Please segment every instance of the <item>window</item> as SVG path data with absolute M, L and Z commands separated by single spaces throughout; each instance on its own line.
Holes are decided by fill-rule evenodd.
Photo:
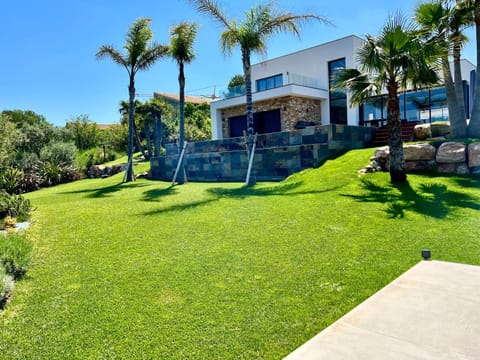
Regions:
M 409 121 L 432 122 L 442 120 L 448 120 L 448 107 L 446 101 L 445 87 L 436 87 L 438 88 L 414 91 L 409 91 L 399 94 L 400 114 L 400 118 L 405 121 Z M 362 109 L 363 121 L 368 122 L 368 121 L 385 120 L 387 116 L 387 95 L 371 97 L 362 103 Z
M 283 86 L 283 77 L 282 73 L 277 75 L 266 78 L 256 80 L 256 86 L 257 92 L 271 89 Z
M 345 58 L 335 60 L 328 63 L 329 78 L 330 116 L 330 122 L 333 124 L 347 124 L 347 96 L 345 91 L 337 89 L 332 89 L 335 73 L 340 69 L 345 68 Z

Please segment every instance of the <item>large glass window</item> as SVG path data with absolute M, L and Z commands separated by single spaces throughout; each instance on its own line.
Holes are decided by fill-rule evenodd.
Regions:
M 266 78 L 256 80 L 256 88 L 257 92 L 271 89 L 283 86 L 283 77 L 282 73 L 277 75 Z
M 364 102 L 363 107 L 363 118 L 365 122 L 376 120 L 381 120 L 386 118 L 386 112 L 387 114 L 386 105 L 386 96 L 376 96 L 368 99 Z
M 400 112 L 400 116 L 401 120 L 410 122 L 414 121 L 425 122 L 433 122 L 443 120 L 448 120 L 448 107 L 446 101 L 445 87 L 438 87 L 438 88 L 408 92 L 399 94 Z M 366 123 L 370 121 L 383 120 L 387 119 L 387 100 L 386 95 L 368 98 L 363 104 L 363 121 Z
M 431 122 L 440 121 L 445 121 L 449 119 L 448 112 L 448 107 L 446 97 L 445 88 L 437 88 L 431 90 L 430 93 L 431 105 L 430 114 Z
M 328 63 L 329 78 L 330 116 L 330 122 L 334 124 L 347 124 L 347 96 L 345 91 L 341 89 L 333 89 L 332 87 L 335 75 L 338 70 L 346 67 L 345 58 L 335 60 Z

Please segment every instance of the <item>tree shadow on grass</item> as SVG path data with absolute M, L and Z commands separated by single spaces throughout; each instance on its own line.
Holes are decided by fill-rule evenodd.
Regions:
M 84 193 L 89 198 L 102 198 L 110 196 L 115 193 L 120 191 L 124 189 L 143 187 L 148 185 L 136 182 L 132 182 L 126 183 L 121 182 L 116 184 L 96 189 L 87 189 L 74 191 L 64 192 L 62 193 L 67 194 L 80 194 Z
M 194 201 L 186 203 L 178 204 L 142 213 L 142 215 L 151 215 L 170 212 L 188 210 L 209 204 L 224 198 L 233 198 L 242 199 L 253 196 L 277 196 L 311 194 L 332 191 L 340 187 L 340 186 L 334 188 L 322 190 L 302 191 L 296 191 L 302 184 L 302 182 L 297 182 L 295 183 L 288 183 L 277 185 L 270 187 L 247 187 L 243 186 L 236 188 L 230 188 L 218 187 L 207 189 L 206 191 L 210 196 L 202 200 Z M 145 192 L 145 201 L 153 201 L 157 198 L 163 195 L 169 195 L 175 193 L 175 188 L 169 187 L 170 188 L 149 191 Z
M 475 175 L 472 177 L 463 177 L 465 178 L 456 177 L 454 180 L 457 184 L 463 187 L 468 188 L 473 188 L 480 189 L 480 175 Z
M 219 198 L 210 198 L 202 200 L 189 202 L 188 203 L 178 204 L 159 209 L 152 210 L 141 213 L 141 215 L 145 216 L 154 215 L 162 213 L 179 212 L 179 211 L 192 210 L 196 208 L 200 207 L 219 200 Z
M 404 218 L 406 211 L 411 211 L 434 218 L 441 219 L 461 208 L 468 208 L 476 210 L 480 210 L 479 200 L 465 193 L 449 190 L 446 185 L 438 183 L 421 184 L 417 189 L 412 188 L 409 182 L 384 186 L 376 184 L 368 180 L 362 180 L 362 186 L 366 193 L 358 195 L 343 194 L 360 202 L 374 202 L 386 204 L 385 212 L 389 218 Z
M 323 190 L 318 190 L 298 191 L 298 189 L 304 182 L 295 182 L 293 183 L 287 183 L 278 185 L 271 187 L 247 187 L 243 186 L 238 188 L 223 188 L 221 187 L 208 189 L 207 192 L 218 197 L 244 198 L 254 196 L 289 196 L 296 195 L 317 194 L 332 191 L 341 187 L 339 186 Z
M 148 190 L 143 193 L 143 201 L 152 202 L 159 201 L 160 198 L 164 196 L 173 195 L 177 192 L 177 188 L 171 185 L 169 187 L 161 189 L 154 189 Z

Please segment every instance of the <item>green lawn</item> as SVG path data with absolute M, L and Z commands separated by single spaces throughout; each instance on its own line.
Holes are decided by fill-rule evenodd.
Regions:
M 350 152 L 318 169 L 307 170 L 279 183 L 263 183 L 247 190 L 237 183 L 191 183 L 171 188 L 169 183 L 142 180 L 122 185 L 123 173 L 108 179 L 86 180 L 39 191 L 28 195 L 36 209 L 31 234 L 34 241 L 34 258 L 26 277 L 15 287 L 13 299 L 0 317 L 0 357 L 7 359 L 59 358 L 104 359 L 277 359 L 283 357 L 418 262 L 421 248 L 430 248 L 434 259 L 480 265 L 480 180 L 471 178 L 410 175 L 408 186 L 391 187 L 387 174 L 358 175 L 356 170 L 368 163 L 373 149 Z

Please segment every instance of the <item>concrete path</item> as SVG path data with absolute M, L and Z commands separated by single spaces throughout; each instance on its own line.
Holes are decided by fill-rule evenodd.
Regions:
M 347 359 L 390 359 L 480 359 L 480 266 L 475 266 L 435 261 L 422 261 L 286 357 L 285 360 L 326 359 L 330 360 Z

